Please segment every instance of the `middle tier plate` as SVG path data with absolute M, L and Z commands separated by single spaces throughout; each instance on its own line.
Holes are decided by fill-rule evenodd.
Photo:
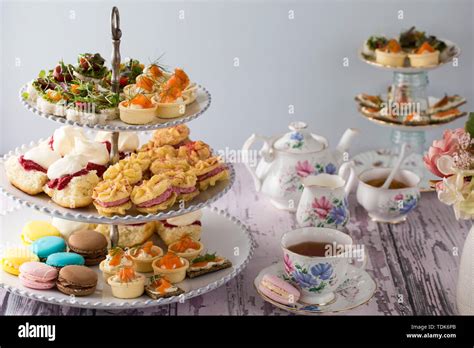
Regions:
M 112 120 L 102 124 L 92 124 L 80 123 L 70 120 L 65 117 L 45 113 L 39 110 L 38 109 L 35 104 L 28 101 L 23 98 L 23 93 L 25 93 L 27 89 L 27 85 L 24 85 L 20 90 L 19 97 L 23 106 L 35 114 L 47 119 L 67 125 L 87 128 L 97 130 L 116 132 L 133 131 L 149 131 L 157 129 L 170 127 L 189 122 L 197 118 L 205 112 L 209 107 L 211 103 L 211 94 L 203 86 L 198 85 L 196 100 L 188 105 L 187 106 L 184 115 L 176 118 L 168 119 L 158 119 L 153 123 L 142 125 L 137 125 L 127 124 L 119 119 Z
M 137 224 L 152 221 L 163 220 L 201 209 L 220 199 L 223 195 L 229 191 L 235 180 L 235 171 L 231 163 L 226 163 L 230 174 L 228 180 L 217 182 L 216 185 L 202 192 L 191 201 L 183 203 L 183 205 L 175 204 L 171 209 L 163 210 L 156 214 L 142 214 L 132 209 L 128 215 L 117 215 L 110 217 L 100 215 L 92 204 L 85 208 L 71 209 L 62 207 L 53 202 L 44 192 L 35 196 L 28 195 L 10 184 L 5 171 L 5 162 L 10 156 L 22 154 L 37 144 L 32 142 L 30 145 L 25 145 L 0 158 L 0 192 L 14 201 L 22 205 L 52 216 L 69 220 L 101 224 Z

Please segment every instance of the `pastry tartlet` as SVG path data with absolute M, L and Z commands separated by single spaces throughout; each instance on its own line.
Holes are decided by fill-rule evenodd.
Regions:
M 127 251 L 128 254 L 132 259 L 134 263 L 134 267 L 135 271 L 143 273 L 153 272 L 153 268 L 152 265 L 153 261 L 163 256 L 163 251 L 160 247 L 153 245 L 153 242 L 149 241 L 138 247 L 134 248 Z
M 146 75 L 142 74 L 142 75 L 137 76 L 135 84 L 128 85 L 124 87 L 123 91 L 126 97 L 132 97 L 138 94 L 142 94 L 151 99 L 156 91 L 157 93 L 157 88 L 154 80 L 150 77 Z
M 149 284 L 145 288 L 147 295 L 156 300 L 160 298 L 165 298 L 182 295 L 184 291 L 175 285 L 174 285 L 164 278 L 159 275 L 155 275 L 149 278 Z
M 156 227 L 154 222 L 148 222 L 148 223 L 128 225 L 118 225 L 119 236 L 118 245 L 123 248 L 129 247 L 133 247 L 144 243 L 152 237 L 155 231 Z M 110 239 L 110 233 L 111 229 L 110 225 L 99 224 L 95 229 L 97 231 L 101 233 Z
M 147 76 L 153 80 L 156 84 L 160 84 L 165 82 L 167 78 L 165 74 L 160 68 L 157 64 L 151 64 L 145 68 L 144 73 Z
M 115 214 L 124 215 L 132 206 L 130 196 L 133 188 L 132 187 L 127 180 L 104 180 L 95 187 L 93 191 L 93 204 L 101 215 L 109 216 Z
M 196 186 L 197 178 L 195 174 L 190 171 L 186 172 L 178 170 L 176 171 L 167 171 L 157 175 L 165 179 L 170 179 L 173 189 L 177 195 L 177 201 L 188 201 L 192 199 L 198 195 L 199 191 Z
M 439 64 L 439 60 L 440 52 L 439 50 L 435 50 L 428 42 L 424 42 L 414 53 L 408 55 L 409 60 L 412 67 L 419 67 L 434 66 Z
M 179 125 L 175 126 L 156 130 L 153 135 L 153 142 L 155 147 L 158 147 L 166 145 L 170 145 L 179 147 L 180 145 L 188 139 L 190 132 L 189 127 L 183 123 Z
M 200 210 L 189 213 L 165 220 L 156 222 L 156 231 L 165 244 L 169 245 L 177 241 L 186 236 L 198 241 L 199 241 L 201 236 L 202 226 L 200 219 L 202 218 L 202 212 Z
M 180 95 L 173 99 L 163 97 L 160 93 L 159 97 L 158 95 L 153 96 L 152 100 L 157 106 L 155 115 L 159 118 L 169 119 L 170 118 L 176 118 L 184 115 L 186 111 L 186 105 L 189 104 L 189 99 L 187 95 Z
M 212 156 L 209 145 L 208 145 L 202 141 L 198 140 L 199 141 L 193 141 L 179 147 L 177 153 L 177 157 L 186 159 L 191 165 L 195 165 L 199 160 L 205 160 Z
M 85 207 L 92 203 L 92 195 L 94 187 L 98 184 L 100 180 L 95 170 L 89 171 L 86 168 L 88 162 L 86 158 L 80 155 L 68 155 L 53 163 L 49 168 L 47 174 L 50 180 L 43 188 L 45 193 L 56 203 L 65 208 L 76 208 Z
M 229 177 L 229 172 L 227 167 L 222 163 L 218 157 L 211 157 L 206 160 L 202 160 L 197 162 L 194 168 L 200 190 L 206 190 L 209 186 L 213 186 L 219 181 L 227 180 Z
M 177 256 L 182 257 L 190 261 L 196 258 L 203 251 L 204 245 L 200 242 L 195 240 L 188 236 L 183 236 L 180 240 L 173 243 L 168 246 L 168 250 L 174 252 Z
M 155 175 L 151 179 L 143 181 L 140 185 L 134 187 L 131 196 L 132 201 L 136 206 L 137 210 L 141 212 L 154 214 L 161 210 L 164 210 L 174 205 L 177 196 L 172 187 L 171 181 L 167 180 Z
M 21 156 L 11 156 L 5 163 L 6 174 L 11 184 L 27 194 L 34 195 L 43 192 L 43 187 L 48 181 L 47 170 L 52 164 L 61 158 L 59 154 L 53 151 L 47 143 L 43 143 L 31 149 Z
M 133 185 L 141 181 L 143 176 L 141 166 L 137 163 L 132 163 L 134 162 L 120 160 L 119 162 L 111 166 L 104 172 L 103 176 L 104 180 L 117 180 L 119 181 L 124 180 L 128 180 L 129 184 Z
M 104 260 L 98 265 L 103 274 L 103 276 L 106 281 L 112 276 L 118 273 L 121 267 L 133 267 L 134 264 L 132 259 L 121 247 L 116 247 L 109 250 L 105 260 Z
M 124 123 L 138 125 L 151 123 L 156 120 L 155 114 L 157 106 L 156 103 L 152 102 L 146 95 L 138 94 L 131 99 L 123 101 L 119 104 L 120 118 Z
M 150 169 L 153 174 L 161 174 L 170 171 L 180 171 L 187 172 L 193 169 L 186 159 L 178 158 L 168 158 L 166 159 L 157 159 L 151 164 Z
M 377 48 L 375 51 L 376 62 L 383 65 L 395 67 L 400 67 L 404 66 L 405 59 L 406 57 L 406 53 L 402 51 L 401 47 L 397 40 L 391 38 L 385 46 L 381 48 Z
M 186 276 L 186 271 L 189 266 L 189 261 L 184 258 L 180 257 L 176 255 L 172 252 L 168 252 L 167 254 L 160 258 L 155 260 L 152 264 L 154 273 L 155 275 L 159 275 L 161 276 L 171 283 L 178 283 L 184 280 Z
M 112 295 L 117 298 L 126 299 L 136 298 L 140 296 L 144 293 L 145 283 L 145 278 L 142 274 L 137 274 L 132 267 L 123 267 L 119 269 L 118 273 L 110 277 L 107 281 L 111 287 L 112 291 Z

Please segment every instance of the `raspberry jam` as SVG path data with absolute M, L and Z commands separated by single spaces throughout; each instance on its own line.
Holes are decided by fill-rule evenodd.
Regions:
M 166 220 L 161 222 L 163 223 L 164 227 L 171 228 L 177 227 L 177 225 L 175 225 L 168 223 Z M 196 225 L 200 226 L 202 225 L 200 221 L 195 221 L 189 225 Z
M 74 177 L 77 177 L 88 174 L 89 171 L 87 169 L 83 169 L 79 171 L 70 175 L 66 175 L 60 178 L 54 179 L 48 182 L 48 184 L 47 184 L 50 189 L 54 189 L 61 190 L 65 188 Z
M 94 170 L 96 170 L 99 177 L 102 177 L 103 173 L 106 171 L 107 167 L 103 165 L 96 164 L 91 162 L 90 161 L 87 165 L 86 169 L 89 171 Z
M 47 169 L 44 168 L 35 162 L 30 160 L 24 159 L 24 156 L 20 156 L 19 158 L 19 162 L 22 167 L 27 171 L 34 171 L 32 170 L 39 171 L 45 173 L 47 173 Z

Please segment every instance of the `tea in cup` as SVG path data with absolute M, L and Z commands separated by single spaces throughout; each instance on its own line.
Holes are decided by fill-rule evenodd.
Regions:
M 353 258 L 358 258 L 361 263 L 361 269 L 365 268 L 366 260 L 363 247 L 358 250 L 354 247 L 352 239 L 349 235 L 335 229 L 314 227 L 304 227 L 287 232 L 283 235 L 281 241 L 284 257 L 285 275 L 290 282 L 299 287 L 301 294 L 299 301 L 309 304 L 324 305 L 332 303 L 335 299 L 335 290 L 347 277 L 348 265 Z
M 359 176 L 359 182 L 357 190 L 357 201 L 365 208 L 372 220 L 379 222 L 394 223 L 405 222 L 407 214 L 413 210 L 417 205 L 420 198 L 420 192 L 418 186 L 421 178 L 416 174 L 408 170 L 399 170 L 388 189 L 382 189 L 381 187 L 392 170 L 391 168 L 373 168 L 362 172 Z

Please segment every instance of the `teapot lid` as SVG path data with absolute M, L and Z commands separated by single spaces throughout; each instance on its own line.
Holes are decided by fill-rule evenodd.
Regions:
M 305 122 L 298 121 L 290 123 L 289 128 L 292 131 L 285 134 L 274 142 L 273 147 L 277 150 L 290 153 L 297 153 L 301 154 L 321 151 L 325 148 L 325 144 L 319 140 L 312 134 L 307 130 L 307 125 Z

